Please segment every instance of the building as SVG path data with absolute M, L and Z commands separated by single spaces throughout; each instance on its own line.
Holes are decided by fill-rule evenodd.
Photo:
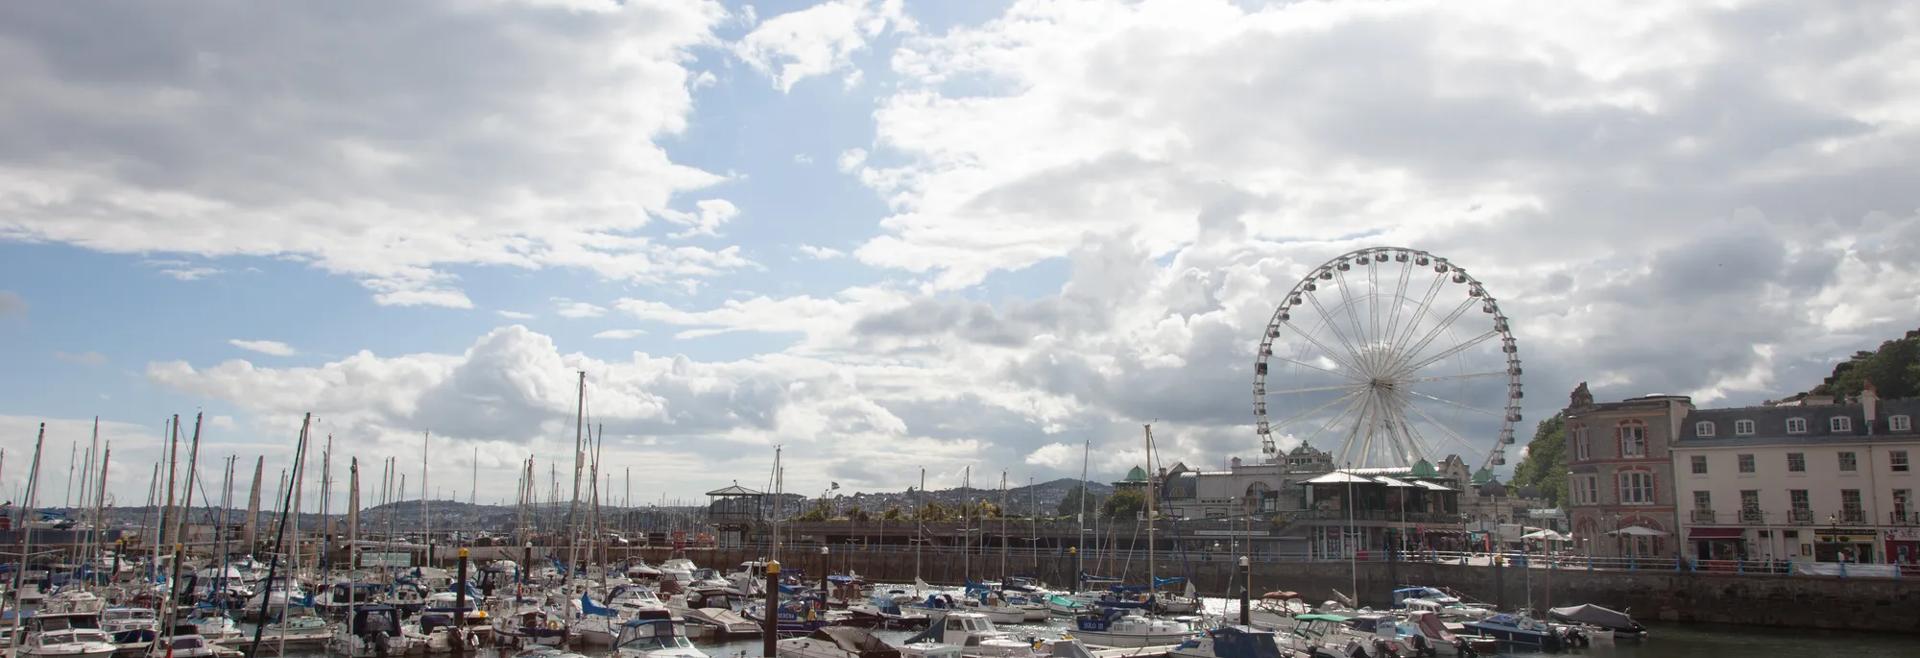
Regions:
M 1694 405 L 1687 396 L 1653 395 L 1597 404 L 1583 382 L 1573 393 L 1564 415 L 1568 444 L 1568 518 L 1579 550 L 1598 556 L 1672 556 L 1676 547 L 1672 537 L 1680 526 L 1675 507 L 1670 446 Z
M 1920 441 L 1913 424 L 1920 415 L 1920 400 L 1878 400 L 1871 387 L 1854 403 L 1816 406 L 1770 406 L 1696 410 L 1688 415 L 1672 448 L 1674 480 L 1684 513 L 1679 518 L 1685 556 L 1695 559 L 1920 564 L 1920 518 L 1916 518 L 1914 491 L 1920 488 L 1912 460 L 1920 456 Z

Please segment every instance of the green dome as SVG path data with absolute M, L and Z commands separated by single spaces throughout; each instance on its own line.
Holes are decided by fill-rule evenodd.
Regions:
M 1490 469 L 1483 468 L 1473 474 L 1472 481 L 1475 484 L 1484 484 L 1493 480 L 1493 474 Z
M 1147 479 L 1146 473 L 1143 468 L 1139 466 L 1134 466 L 1128 473 L 1125 479 L 1128 482 L 1145 482 Z
M 1434 465 L 1423 459 L 1416 462 L 1411 468 L 1411 475 L 1414 477 L 1422 477 L 1427 478 L 1438 477 L 1438 473 Z

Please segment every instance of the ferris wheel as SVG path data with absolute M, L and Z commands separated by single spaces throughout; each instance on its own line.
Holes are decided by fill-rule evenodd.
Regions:
M 1329 447 L 1336 464 L 1352 467 L 1409 466 L 1441 450 L 1453 450 L 1470 457 L 1482 457 L 1482 468 L 1505 464 L 1505 447 L 1514 443 L 1514 425 L 1521 420 L 1521 364 L 1507 318 L 1481 283 L 1451 261 L 1424 251 L 1397 247 L 1370 247 L 1343 254 L 1313 269 L 1281 301 L 1261 337 L 1253 385 L 1256 429 L 1268 458 L 1277 455 L 1275 434 Z

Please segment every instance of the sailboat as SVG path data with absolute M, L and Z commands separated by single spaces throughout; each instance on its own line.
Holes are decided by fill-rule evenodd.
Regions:
M 1096 605 L 1076 617 L 1076 636 L 1092 645 L 1112 647 L 1139 647 L 1177 645 L 1198 637 L 1198 632 L 1187 622 L 1149 616 L 1139 609 Z M 1145 428 L 1145 443 L 1148 471 L 1146 498 L 1148 583 L 1157 584 L 1155 566 L 1155 481 L 1153 465 L 1154 447 L 1150 423 Z

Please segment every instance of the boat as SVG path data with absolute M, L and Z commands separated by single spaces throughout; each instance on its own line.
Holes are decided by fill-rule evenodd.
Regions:
M 883 641 L 865 629 L 846 627 L 825 627 L 814 631 L 807 636 L 780 640 L 777 644 L 776 655 L 780 658 L 901 658 L 901 651 Z
M 907 645 L 918 645 L 928 642 L 961 647 L 962 655 L 969 658 L 990 657 L 1031 658 L 1036 655 L 1032 642 L 1017 638 L 996 628 L 986 616 L 976 612 L 955 611 L 944 614 L 934 619 L 926 630 L 908 640 Z
M 1647 638 L 1649 634 L 1646 628 L 1626 613 L 1591 604 L 1579 605 L 1549 609 L 1549 617 L 1554 620 L 1566 623 L 1577 624 L 1592 630 L 1584 631 L 1590 638 L 1607 640 L 1618 639 L 1642 640 Z
M 44 613 L 68 613 L 99 614 L 105 607 L 105 601 L 95 594 L 84 589 L 63 587 L 51 595 L 46 597 L 40 605 L 39 610 Z
M 293 610 L 307 610 L 306 614 L 295 613 L 286 619 L 266 624 L 260 631 L 262 641 L 276 644 L 283 643 L 290 645 L 317 645 L 326 643 L 333 636 L 334 628 L 325 619 L 304 608 L 296 608 Z M 252 638 L 243 633 L 242 637 L 219 640 L 214 641 L 219 644 L 237 644 L 250 642 Z
M 1349 625 L 1350 617 L 1342 614 L 1323 612 L 1295 614 L 1291 619 L 1294 625 L 1277 638 L 1282 646 L 1302 655 L 1356 656 L 1356 652 L 1372 656 L 1382 655 L 1384 647 L 1378 646 L 1374 637 L 1362 634 Z
M 191 627 L 193 633 L 214 642 L 220 642 L 235 638 L 249 636 L 241 630 L 232 618 L 228 617 L 225 613 L 203 604 L 195 607 L 192 613 L 184 620 L 178 622 L 177 627 Z
M 864 625 L 878 625 L 894 627 L 922 627 L 930 621 L 927 614 L 917 609 L 909 609 L 902 606 L 914 601 L 918 598 L 901 590 L 889 590 L 882 592 L 876 592 L 871 595 L 867 602 L 851 604 L 846 608 L 847 612 Z
M 345 624 L 338 626 L 329 641 L 329 651 L 350 658 L 383 658 L 387 656 L 403 655 L 419 648 L 402 631 L 398 609 L 387 605 L 376 604 L 355 607 L 351 616 Z
M 1491 655 L 1498 650 L 1498 642 L 1479 637 L 1471 639 L 1459 635 L 1434 612 L 1422 610 L 1414 610 L 1406 613 L 1406 617 L 1398 624 L 1400 636 L 1418 652 L 1444 656 L 1456 656 L 1467 658 L 1483 655 Z
M 977 590 L 979 598 L 969 598 L 965 603 L 965 609 L 984 615 L 995 624 L 1017 624 L 1025 622 L 1027 612 L 1024 608 L 1013 605 L 997 594 L 987 590 Z
M 724 638 L 759 636 L 762 631 L 761 626 L 732 610 L 721 608 L 699 608 L 687 612 L 683 616 L 690 626 L 695 625 L 707 628 L 709 637 Z
M 215 658 L 219 655 L 215 647 L 202 636 L 195 634 L 178 634 L 169 636 L 163 636 L 153 642 L 145 655 L 151 658 Z
M 100 617 L 100 629 L 108 634 L 115 643 L 125 648 L 144 645 L 153 641 L 157 633 L 158 620 L 154 610 L 148 608 L 130 607 L 114 607 L 102 610 Z
M 452 610 L 435 609 L 425 611 L 413 622 L 403 628 L 403 633 L 411 644 L 423 647 L 428 654 L 463 653 L 469 650 L 477 650 L 481 645 L 478 637 L 467 633 L 463 625 L 457 622 Z
M 695 647 L 686 636 L 683 620 L 675 619 L 665 610 L 642 611 L 624 622 L 614 643 L 613 654 L 619 658 L 708 658 L 706 654 Z
M 108 658 L 120 649 L 107 634 L 99 629 L 68 627 L 31 632 L 23 640 L 21 646 L 15 647 L 14 655 L 21 657 L 40 658 Z
M 1567 638 L 1562 630 L 1520 613 L 1502 613 L 1480 620 L 1467 622 L 1462 625 L 1467 631 L 1511 645 L 1551 652 L 1560 651 L 1568 647 Z
M 1094 646 L 1124 648 L 1177 645 L 1198 637 L 1199 633 L 1186 622 L 1145 616 L 1134 610 L 1111 608 L 1099 608 L 1075 617 L 1074 636 Z
M 1245 626 L 1224 625 L 1213 629 L 1199 637 L 1185 641 L 1169 652 L 1169 658 L 1292 658 L 1293 652 L 1281 649 L 1274 632 Z
M 1087 600 L 1063 594 L 1050 594 L 1044 601 L 1046 607 L 1051 614 L 1066 616 L 1076 616 L 1085 610 L 1088 604 Z

